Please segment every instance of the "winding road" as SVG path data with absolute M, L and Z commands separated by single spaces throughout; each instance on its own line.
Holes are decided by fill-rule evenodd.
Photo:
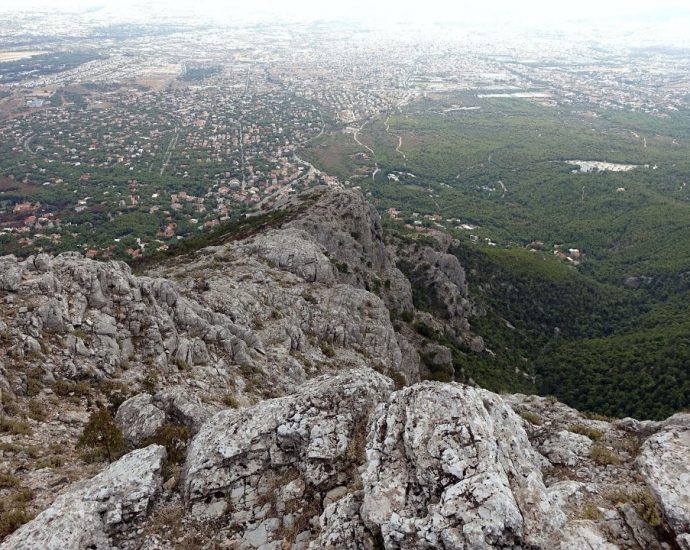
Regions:
M 372 181 L 375 181 L 375 176 L 380 170 L 378 163 L 376 154 L 372 148 L 362 143 L 358 138 L 358 133 L 363 130 L 363 128 L 371 121 L 365 121 L 361 126 L 354 131 L 353 136 L 354 141 L 360 146 L 364 148 L 370 152 L 374 160 L 375 165 L 375 169 L 372 175 Z

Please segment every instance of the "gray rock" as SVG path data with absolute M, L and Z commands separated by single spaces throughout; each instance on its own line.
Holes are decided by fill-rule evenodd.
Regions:
M 116 462 L 94 478 L 76 484 L 68 492 L 57 498 L 51 506 L 7 538 L 0 546 L 2 550 L 81 550 L 88 548 L 99 550 L 109 550 L 113 547 L 112 536 L 131 527 L 132 523 L 145 517 L 149 506 L 161 487 L 161 470 L 165 454 L 164 447 L 153 445 L 146 448 L 133 451 Z
M 595 523 L 591 521 L 576 521 L 567 525 L 561 534 L 561 539 L 556 547 L 559 550 L 618 550 L 618 546 L 607 541 Z
M 321 502 L 320 494 L 324 494 L 352 477 L 347 471 L 363 460 L 363 443 L 369 411 L 390 393 L 392 385 L 389 379 L 369 369 L 357 369 L 335 376 L 320 377 L 306 383 L 296 395 L 266 401 L 248 409 L 220 412 L 206 422 L 191 443 L 184 471 L 184 497 L 194 516 L 215 517 L 232 509 L 232 520 L 239 528 L 243 521 L 263 520 L 266 516 L 265 503 L 271 500 L 285 504 L 285 498 L 293 489 L 279 497 L 278 490 L 284 485 L 292 487 L 291 481 L 301 480 L 305 485 L 304 494 L 309 495 L 301 506 L 310 507 Z
M 319 550 L 323 548 L 343 549 L 350 548 L 361 550 L 374 550 L 380 547 L 372 534 L 366 526 L 360 515 L 360 511 L 362 503 L 362 492 L 358 491 L 332 503 L 327 506 L 320 518 L 320 531 L 318 536 L 309 546 L 310 550 Z
M 561 430 L 548 437 L 538 448 L 539 452 L 545 456 L 552 464 L 557 465 L 575 466 L 583 458 L 588 458 L 592 445 L 592 441 L 586 436 L 574 433 L 567 430 Z
M 175 423 L 181 424 L 189 428 L 192 433 L 196 433 L 202 424 L 216 411 L 212 406 L 203 404 L 199 398 L 183 387 L 179 386 L 175 386 L 166 389 L 155 394 L 153 400 L 156 406 L 165 412 L 168 418 Z
M 280 268 L 291 272 L 299 276 L 308 282 L 315 282 L 331 284 L 336 280 L 336 269 L 332 262 L 324 255 L 323 248 L 313 241 L 307 232 L 293 228 L 288 228 L 280 231 L 272 231 L 257 237 L 251 241 L 247 247 L 248 252 L 256 255 Z
M 690 534 L 690 428 L 671 425 L 649 438 L 643 445 L 636 464 L 642 476 L 657 500 L 668 523 L 678 537 Z
M 154 435 L 158 429 L 164 425 L 166 420 L 166 416 L 164 412 L 153 404 L 153 397 L 149 394 L 144 393 L 135 396 L 122 403 L 118 409 L 115 418 L 115 423 L 120 427 L 126 440 L 133 445 L 138 445 Z
M 365 496 L 361 514 L 367 524 L 380 529 L 386 546 L 401 548 L 462 548 L 548 546 L 566 519 L 552 503 L 537 466 L 537 460 L 522 426 L 521 419 L 495 394 L 456 384 L 442 384 L 425 382 L 395 393 L 387 404 L 382 405 L 376 415 L 367 449 L 367 464 L 363 476 Z
M 11 255 L 0 258 L 0 290 L 3 290 L 13 292 L 19 289 L 21 283 L 23 271 L 22 267 L 18 265 L 16 257 Z

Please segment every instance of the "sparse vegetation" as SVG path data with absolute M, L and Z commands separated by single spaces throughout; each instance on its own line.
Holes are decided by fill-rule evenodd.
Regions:
M 142 388 L 145 392 L 153 394 L 157 391 L 159 383 L 159 376 L 157 372 L 153 368 L 149 368 L 146 372 L 144 376 L 141 381 Z
M 39 401 L 35 399 L 31 399 L 28 403 L 28 416 L 34 420 L 38 422 L 42 422 L 46 420 L 47 414 L 45 410 L 45 406 Z
M 320 344 L 320 348 L 322 352 L 326 357 L 331 358 L 335 356 L 335 352 L 334 348 L 330 344 L 326 342 L 323 342 Z
M 152 437 L 144 442 L 143 446 L 154 444 L 165 446 L 167 452 L 166 459 L 164 466 L 164 474 L 167 478 L 172 474 L 174 467 L 178 466 L 184 461 L 191 434 L 187 427 L 177 424 L 168 423 L 160 427 Z
M 126 451 L 126 445 L 122 433 L 118 426 L 114 422 L 111 413 L 107 408 L 99 408 L 91 414 L 85 427 L 77 442 L 77 448 L 84 448 L 92 452 L 84 457 L 91 460 L 95 456 L 102 455 L 110 462 L 119 457 Z
M 567 427 L 568 431 L 582 435 L 586 436 L 593 441 L 599 441 L 603 436 L 603 432 L 597 429 L 587 426 L 583 424 L 574 424 Z
M 27 509 L 29 504 L 34 499 L 34 494 L 30 489 L 19 487 L 14 490 L 0 499 L 0 540 L 13 532 L 21 526 L 31 520 L 33 516 Z
M 0 489 L 4 489 L 16 487 L 19 485 L 20 481 L 16 476 L 4 472 L 0 472 Z
M 661 525 L 662 521 L 662 517 L 658 508 L 656 501 L 651 493 L 646 489 L 640 489 L 629 493 L 622 490 L 618 490 L 609 492 L 604 495 L 606 499 L 614 505 L 621 504 L 631 504 L 641 518 L 653 527 L 657 527 Z
M 31 435 L 32 431 L 31 426 L 27 423 L 23 421 L 11 418 L 3 415 L 0 419 L 0 434 L 21 435 Z
M 603 515 L 597 506 L 592 503 L 586 503 L 580 511 L 578 515 L 578 519 L 597 521 L 603 519 Z
M 640 517 L 653 527 L 661 526 L 662 519 L 656 501 L 651 493 L 648 490 L 645 489 L 634 492 L 631 498 L 632 503 Z
M 189 371 L 191 370 L 191 366 L 184 359 L 177 357 L 176 357 L 174 361 L 175 364 L 179 370 L 184 371 Z
M 231 394 L 226 394 L 223 398 L 223 404 L 228 407 L 231 408 L 235 409 L 239 408 L 239 403 L 235 396 Z
M 605 447 L 601 445 L 593 445 L 590 452 L 590 456 L 593 461 L 597 464 L 601 466 L 614 465 L 618 465 L 621 461 L 619 457 L 612 451 Z
M 58 396 L 65 397 L 70 397 L 78 400 L 84 397 L 90 397 L 92 394 L 92 389 L 90 384 L 86 381 L 73 382 L 68 380 L 60 379 L 55 382 L 53 389 Z
M 540 426 L 544 423 L 540 415 L 531 411 L 524 410 L 519 412 L 519 415 L 525 420 L 534 425 Z
M 417 333 L 427 338 L 432 339 L 436 337 L 435 331 L 430 326 L 423 322 L 419 321 L 414 324 L 414 328 Z

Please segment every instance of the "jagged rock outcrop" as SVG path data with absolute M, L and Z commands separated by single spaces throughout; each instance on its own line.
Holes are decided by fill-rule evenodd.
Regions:
M 351 189 L 333 189 L 298 218 L 287 225 L 299 228 L 312 236 L 327 252 L 337 269 L 339 281 L 378 292 L 384 300 L 388 308 L 397 311 L 407 311 L 413 309 L 410 283 L 397 268 L 393 257 L 385 245 L 380 217 L 373 206 L 367 202 L 359 191 Z
M 208 518 L 230 513 L 228 520 L 241 538 L 243 548 L 280 548 L 282 540 L 280 533 L 292 529 L 296 537 L 310 530 L 309 520 L 317 522 L 323 502 L 334 498 L 334 490 L 340 489 L 342 495 L 347 493 L 345 486 L 351 483 L 353 467 L 361 461 L 369 414 L 379 401 L 385 400 L 392 388 L 390 380 L 369 369 L 357 369 L 337 376 L 321 377 L 307 383 L 293 396 L 270 400 L 241 411 L 224 411 L 211 418 L 194 439 L 189 451 L 184 474 L 184 496 L 193 516 Z
M 670 425 L 645 441 L 637 461 L 642 476 L 656 498 L 669 525 L 677 537 L 676 541 L 681 548 L 690 550 L 690 428 Z
M 549 546 L 555 532 L 565 521 L 565 516 L 551 503 L 535 457 L 519 418 L 500 398 L 488 392 L 454 384 L 422 383 L 397 393 L 377 413 L 367 451 L 367 462 L 363 477 L 365 494 L 362 511 L 363 520 L 380 528 L 386 548 L 437 548 Z
M 111 536 L 131 527 L 133 523 L 144 518 L 151 503 L 161 488 L 161 471 L 165 453 L 165 447 L 153 445 L 133 451 L 92 479 L 79 483 L 57 499 L 50 507 L 5 540 L 0 548 L 8 550 L 82 550 L 86 548 L 104 550 L 113 548 Z
M 196 433 L 203 422 L 215 411 L 214 407 L 202 404 L 200 399 L 182 387 L 177 386 L 161 391 L 154 395 L 146 393 L 139 394 L 126 400 L 119 406 L 114 421 L 121 429 L 126 440 L 131 444 L 136 446 L 142 444 L 155 435 L 157 431 L 167 423 L 181 425 L 187 427 L 191 433 Z
M 6 540 L 2 548 L 143 548 L 208 547 L 289 550 L 343 549 L 490 548 L 668 550 L 668 541 L 689 549 L 688 435 L 690 415 L 677 414 L 663 422 L 591 419 L 552 399 L 521 395 L 497 395 L 467 385 L 419 382 L 425 373 L 449 381 L 461 373 L 463 353 L 490 353 L 468 326 L 473 307 L 462 268 L 447 236 L 399 236 L 385 241 L 379 216 L 357 190 L 322 189 L 285 199 L 282 222 L 215 241 L 221 243 L 160 264 L 138 275 L 122 262 L 98 263 L 75 253 L 0 259 L 0 412 L 10 416 L 0 440 L 1 499 L 33 498 L 32 512 L 44 511 Z M 111 466 L 79 460 L 75 443 L 95 406 L 109 405 L 131 448 L 171 433 L 170 454 L 157 445 L 135 450 Z M 413 309 L 412 286 L 429 299 L 424 311 Z

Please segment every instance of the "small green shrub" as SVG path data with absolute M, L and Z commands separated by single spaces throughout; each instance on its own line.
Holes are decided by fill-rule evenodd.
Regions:
M 539 426 L 543 424 L 542 418 L 537 414 L 531 411 L 521 411 L 519 414 L 523 419 L 534 425 Z
M 400 313 L 400 319 L 405 322 L 409 323 L 413 321 L 414 317 L 414 312 L 411 310 L 405 310 Z
M 28 404 L 28 416 L 34 420 L 38 422 L 42 422 L 46 420 L 47 414 L 45 410 L 45 406 L 39 401 L 35 399 L 31 399 Z
M 417 333 L 427 338 L 434 338 L 436 332 L 432 328 L 425 323 L 420 321 L 414 324 L 414 328 Z
M 231 408 L 235 409 L 239 408 L 239 403 L 235 397 L 231 394 L 226 394 L 223 398 L 223 404 Z
M 142 388 L 148 393 L 152 394 L 156 392 L 159 382 L 159 377 L 157 372 L 149 368 L 141 382 Z
M 0 511 L 0 540 L 4 539 L 7 536 L 32 519 L 32 515 L 23 509 L 11 509 L 7 511 Z
M 191 366 L 184 359 L 180 358 L 175 358 L 174 362 L 178 369 L 182 371 L 189 371 L 191 370 Z
M 26 509 L 27 505 L 33 500 L 34 496 L 33 492 L 29 489 L 25 488 L 19 488 L 0 499 L 0 540 L 12 533 L 22 525 L 30 521 L 33 517 Z
M 610 465 L 615 465 L 620 464 L 620 460 L 618 456 L 610 450 L 600 445 L 595 445 L 591 447 L 590 455 L 591 459 L 596 463 L 603 466 Z
M 585 425 L 581 424 L 575 424 L 567 427 L 568 431 L 582 435 L 583 435 L 589 438 L 593 441 L 599 441 L 603 436 L 603 432 L 597 429 L 589 427 Z
M 114 422 L 110 411 L 106 408 L 99 408 L 91 414 L 85 427 L 77 442 L 77 448 L 86 448 L 92 451 L 101 451 L 107 458 L 109 463 L 120 456 L 125 452 L 126 448 L 122 432 Z
M 13 475 L 4 472 L 0 472 L 0 489 L 4 489 L 18 487 L 20 479 Z
M 4 417 L 0 417 L 0 433 L 4 434 L 17 435 L 31 435 L 32 431 L 31 426 L 24 421 L 12 419 L 13 418 L 2 416 Z
M 333 347 L 329 344 L 325 342 L 322 342 L 320 346 L 322 353 L 327 357 L 331 358 L 335 356 L 335 351 Z
M 603 515 L 599 508 L 591 503 L 587 503 L 578 514 L 578 519 L 596 521 L 603 519 Z
M 153 436 L 144 442 L 144 446 L 155 444 L 164 446 L 167 452 L 165 463 L 163 468 L 165 477 L 169 477 L 177 466 L 178 466 L 184 461 L 191 436 L 189 429 L 184 426 L 176 424 L 165 424 L 159 428 Z
M 645 489 L 634 492 L 631 498 L 632 503 L 639 516 L 651 526 L 656 527 L 661 525 L 662 519 L 654 497 L 648 490 L 643 490 Z

